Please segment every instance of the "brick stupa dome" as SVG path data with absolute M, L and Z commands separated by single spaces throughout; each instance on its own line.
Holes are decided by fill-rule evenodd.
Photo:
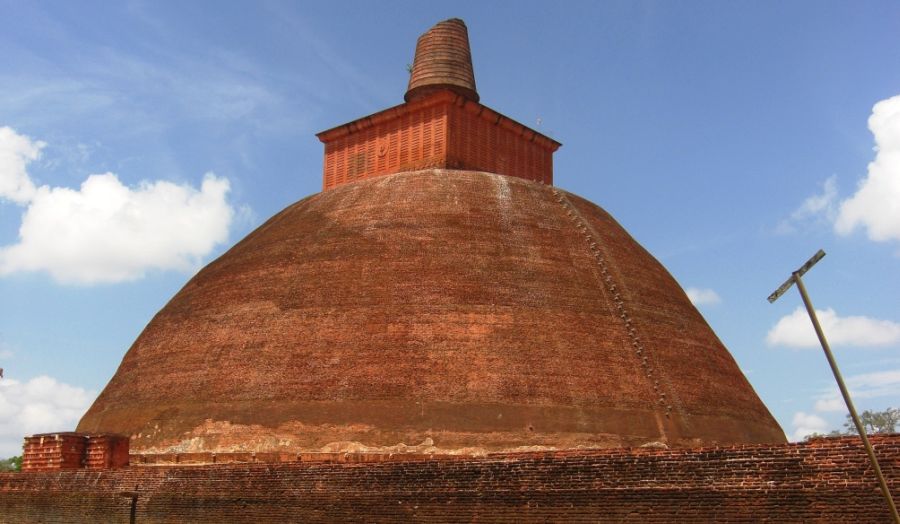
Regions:
M 194 276 L 151 321 L 125 356 L 117 372 L 77 427 L 79 431 L 130 434 L 132 452 L 211 451 L 262 451 L 471 452 L 542 446 L 555 448 L 660 445 L 675 446 L 783 442 L 785 436 L 729 354 L 670 274 L 599 206 L 552 186 L 552 154 L 560 144 L 449 88 L 437 88 L 402 105 L 319 134 L 326 147 L 324 191 L 287 207 Z

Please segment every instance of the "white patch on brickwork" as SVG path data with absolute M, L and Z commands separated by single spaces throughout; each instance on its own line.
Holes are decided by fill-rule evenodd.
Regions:
M 507 240 L 507 233 L 512 230 L 510 218 L 511 206 L 511 191 L 509 186 L 509 182 L 506 176 L 498 175 L 494 175 L 498 213 L 498 217 L 504 239 Z M 512 232 L 518 235 L 518 232 Z

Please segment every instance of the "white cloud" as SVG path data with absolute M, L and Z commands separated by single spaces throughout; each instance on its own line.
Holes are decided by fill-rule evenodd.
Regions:
M 794 414 L 792 421 L 792 425 L 794 426 L 794 430 L 791 436 L 791 441 L 799 441 L 812 434 L 817 433 L 826 433 L 829 427 L 828 423 L 821 417 L 813 414 L 808 414 L 801 411 Z
M 690 288 L 684 289 L 691 302 L 696 306 L 703 305 L 710 305 L 717 304 L 721 302 L 719 295 L 712 289 Z
M 48 376 L 39 376 L 24 383 L 9 379 L 0 379 L 0 459 L 22 454 L 22 439 L 27 435 L 56 431 L 73 431 L 81 417 L 96 397 L 96 392 L 62 383 Z
M 846 410 L 846 405 L 842 398 L 838 395 L 817 399 L 814 405 L 814 410 L 818 412 L 837 412 Z
M 856 375 L 848 377 L 845 381 L 855 405 L 858 401 L 878 398 L 885 398 L 893 402 L 900 397 L 900 369 L 896 369 Z M 819 412 L 846 412 L 846 406 L 836 386 L 830 389 L 816 400 L 815 410 Z
M 842 235 L 848 235 L 861 225 L 866 229 L 869 239 L 882 242 L 891 240 L 900 241 L 900 94 L 891 98 L 878 102 L 873 108 L 868 125 L 875 138 L 876 157 L 868 166 L 868 175 L 859 185 L 855 194 L 841 203 L 838 215 L 834 225 L 836 232 Z
M 114 173 L 91 174 L 77 190 L 63 187 L 34 186 L 25 171 L 23 180 L 17 168 L 26 164 L 31 152 L 36 156 L 43 145 L 13 132 L 14 138 L 0 145 L 0 159 L 7 157 L 19 160 L 0 165 L 0 187 L 14 188 L 3 195 L 27 207 L 23 215 L 17 244 L 0 247 L 0 276 L 23 271 L 47 271 L 59 282 L 82 284 L 125 281 L 140 278 L 149 270 L 191 270 L 218 244 L 227 240 L 229 228 L 235 213 L 225 198 L 230 188 L 229 180 L 207 173 L 199 190 L 187 184 L 181 185 L 166 181 L 143 182 L 135 188 L 124 186 Z
M 836 176 L 833 175 L 824 181 L 821 194 L 813 195 L 807 198 L 793 214 L 794 218 L 802 218 L 823 213 L 827 215 L 833 215 L 835 201 L 837 196 L 836 180 Z
M 776 232 L 780 234 L 796 233 L 798 226 L 812 222 L 833 221 L 836 215 L 837 191 L 836 178 L 834 174 L 823 182 L 822 192 L 808 197 L 797 209 L 793 211 L 789 218 L 781 222 L 776 228 Z
M 29 137 L 17 134 L 14 130 L 8 127 L 0 127 L 0 198 L 4 198 L 19 204 L 25 204 L 31 200 L 36 192 L 36 188 L 27 172 L 27 165 L 40 157 L 41 148 L 45 147 L 45 143 L 37 141 L 32 141 Z
M 900 342 L 900 323 L 861 316 L 840 317 L 832 308 L 815 311 L 829 344 L 835 346 L 885 346 Z M 781 318 L 768 333 L 766 338 L 768 345 L 780 345 L 798 348 L 807 348 L 818 347 L 819 343 L 806 310 L 799 306 L 792 313 Z

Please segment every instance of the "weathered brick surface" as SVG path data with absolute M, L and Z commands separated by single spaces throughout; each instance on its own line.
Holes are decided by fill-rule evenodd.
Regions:
M 72 432 L 62 432 L 58 433 L 42 434 L 26 437 L 23 449 L 23 455 L 22 470 L 27 471 L 45 471 L 84 468 L 86 441 L 85 435 Z
M 89 435 L 86 442 L 84 466 L 88 469 L 110 469 L 123 467 L 129 465 L 129 438 L 121 435 L 114 435 L 102 434 L 100 435 Z
M 72 432 L 42 434 L 26 437 L 23 449 L 23 471 L 47 471 L 85 468 L 90 469 L 107 469 L 123 467 L 129 465 L 129 438 L 121 435 L 101 434 L 88 434 Z
M 507 522 L 619 522 L 652 523 L 689 522 L 831 522 L 884 523 L 890 519 L 858 438 L 841 438 L 786 445 L 763 445 L 685 450 L 609 449 L 488 455 L 480 458 L 443 456 L 392 458 L 376 463 L 299 462 L 272 464 L 253 463 L 194 466 L 145 466 L 99 472 L 85 470 L 49 473 L 0 474 L 0 522 L 128 522 L 133 492 L 136 496 L 136 522 Z M 895 491 L 900 488 L 900 435 L 872 438 L 884 471 Z
M 466 24 L 461 19 L 449 19 L 437 24 L 418 38 L 407 91 L 404 98 L 407 102 L 429 95 L 434 89 L 450 89 L 475 102 L 480 101 L 476 88 Z
M 516 178 L 470 171 L 427 170 L 375 178 L 313 195 L 285 209 L 194 276 L 151 321 L 124 358 L 115 375 L 79 424 L 78 431 L 129 434 L 134 452 L 288 452 L 339 451 L 354 441 L 370 447 L 417 446 L 429 441 L 442 450 L 476 447 L 495 452 L 524 446 L 624 447 L 662 440 L 675 447 L 784 441 L 783 433 L 726 350 L 670 274 L 603 209 L 566 191 Z

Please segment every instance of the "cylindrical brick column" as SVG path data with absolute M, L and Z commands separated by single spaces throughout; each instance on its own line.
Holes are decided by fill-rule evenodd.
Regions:
M 454 18 L 439 23 L 418 38 L 408 89 L 404 98 L 407 102 L 423 97 L 436 90 L 448 89 L 478 103 L 479 97 L 476 88 L 466 25 L 462 20 Z

